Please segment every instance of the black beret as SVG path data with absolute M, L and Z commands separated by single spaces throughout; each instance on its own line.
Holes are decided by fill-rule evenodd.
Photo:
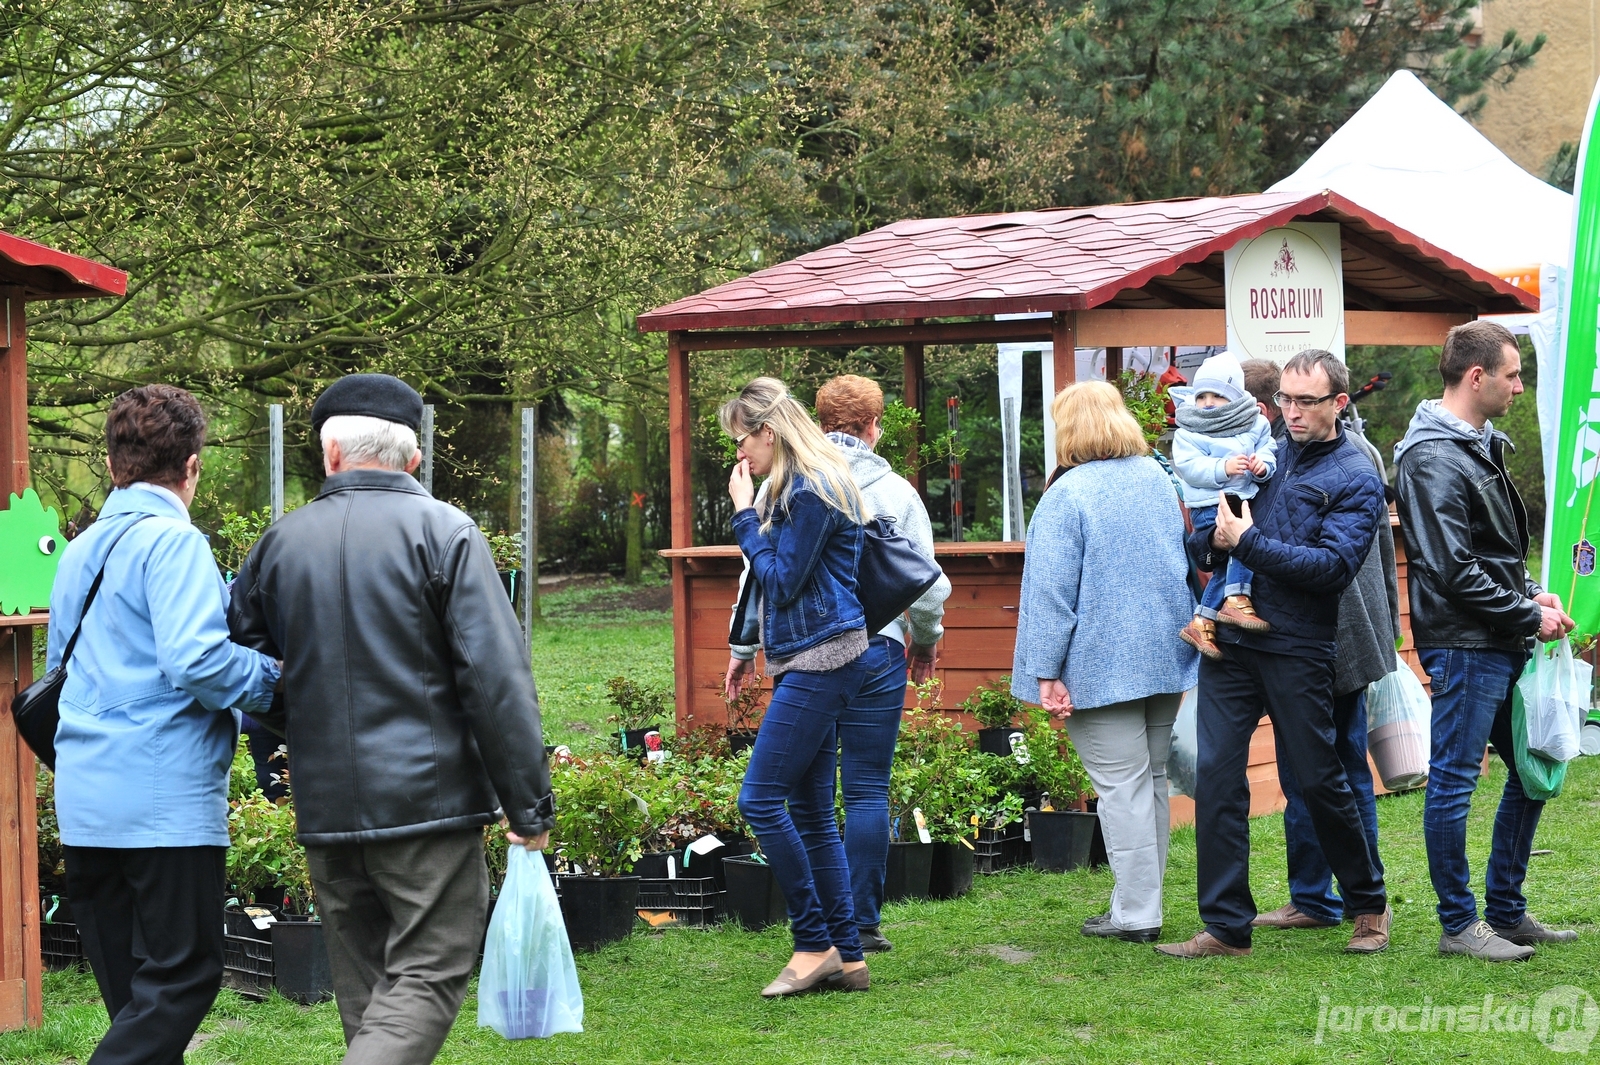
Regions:
M 313 430 L 318 432 L 330 417 L 345 415 L 368 416 L 404 425 L 415 431 L 420 431 L 424 403 L 420 393 L 398 378 L 387 374 L 363 373 L 349 375 L 333 383 L 315 401 L 311 414 Z

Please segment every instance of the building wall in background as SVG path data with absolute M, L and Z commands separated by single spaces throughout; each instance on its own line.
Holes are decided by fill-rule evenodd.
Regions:
M 1562 141 L 1578 142 L 1589 99 L 1600 70 L 1600 0 L 1485 0 L 1480 9 L 1483 43 L 1496 44 L 1507 28 L 1514 28 L 1527 41 L 1543 31 L 1549 37 L 1530 69 L 1520 74 L 1508 88 L 1491 90 L 1478 125 L 1484 134 L 1521 166 L 1542 179 Z

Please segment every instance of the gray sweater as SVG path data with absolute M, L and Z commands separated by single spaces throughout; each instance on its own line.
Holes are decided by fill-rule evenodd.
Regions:
M 1344 695 L 1361 689 L 1396 670 L 1396 642 L 1401 636 L 1397 575 L 1393 531 L 1385 515 L 1372 548 L 1358 571 L 1355 579 L 1342 594 L 1338 612 L 1334 694 Z M 1386 477 L 1381 455 L 1371 443 L 1354 433 L 1347 433 L 1348 437 L 1372 460 L 1381 477 Z

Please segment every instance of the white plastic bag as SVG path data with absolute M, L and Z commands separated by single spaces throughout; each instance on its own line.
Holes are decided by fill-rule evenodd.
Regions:
M 1369 686 L 1366 693 L 1366 707 L 1368 719 L 1368 748 L 1385 788 L 1395 792 L 1417 787 L 1427 780 L 1430 754 L 1432 706 L 1430 697 L 1410 667 L 1397 657 L 1397 669 Z
M 1174 724 L 1167 766 L 1170 792 L 1194 798 L 1196 787 L 1196 770 L 1198 750 L 1197 735 L 1197 689 L 1190 689 L 1183 694 L 1178 715 Z
M 563 1032 L 582 1033 L 583 1003 L 574 960 L 554 887 L 542 855 L 515 845 L 508 847 L 508 870 L 488 931 L 478 990 L 478 1025 L 490 1027 L 508 1039 L 543 1038 Z
M 1537 649 L 1531 666 L 1517 683 L 1525 707 L 1528 749 L 1556 762 L 1565 762 L 1577 757 L 1581 750 L 1581 731 L 1587 714 L 1592 668 L 1589 664 L 1573 657 L 1569 640 L 1562 639 Z

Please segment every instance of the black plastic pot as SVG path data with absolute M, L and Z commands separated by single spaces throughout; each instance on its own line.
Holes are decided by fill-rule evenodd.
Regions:
M 1034 868 L 1048 872 L 1063 872 L 1089 867 L 1093 839 L 1098 820 L 1097 814 L 1075 811 L 1030 811 L 1025 815 L 1032 846 Z
M 727 741 L 732 755 L 737 755 L 754 745 L 758 734 L 758 730 L 735 730 L 729 729 L 726 734 Z
M 901 901 L 907 899 L 920 899 L 929 897 L 929 887 L 934 845 L 917 842 L 893 842 L 889 846 L 884 895 L 885 901 Z
M 498 571 L 498 575 L 509 599 L 514 603 L 516 602 L 516 595 L 520 588 L 520 570 L 503 571 Z
M 246 912 L 246 908 L 228 908 L 224 910 L 225 934 L 266 941 L 271 941 L 273 924 L 269 922 L 265 927 L 259 928 L 255 925 L 254 918 L 259 915 L 259 911 L 265 910 L 277 921 L 283 920 L 282 908 L 277 906 L 265 906 L 250 904 L 247 909 L 254 912 Z
M 929 886 L 930 897 L 937 899 L 953 899 L 966 895 L 973 888 L 975 869 L 975 854 L 973 849 L 961 843 L 945 843 L 935 842 L 933 848 Z
M 571 946 L 577 950 L 597 950 L 609 943 L 626 938 L 631 932 L 637 917 L 636 910 L 640 881 L 640 876 L 603 877 L 563 876 L 560 882 L 560 903 Z
M 634 863 L 633 873 L 641 878 L 664 879 L 674 876 L 684 875 L 683 870 L 684 848 L 678 848 L 670 851 L 646 852 Z M 669 863 L 673 871 L 669 874 Z
M 626 752 L 634 755 L 640 759 L 644 759 L 647 753 L 644 738 L 648 732 L 661 730 L 659 725 L 652 725 L 644 728 L 623 730 L 612 734 L 622 741 L 622 746 Z
M 300 1004 L 316 1004 L 333 998 L 331 971 L 325 942 L 323 925 L 319 920 L 297 915 L 284 915 L 271 929 L 274 985 L 281 995 Z
M 727 886 L 724 863 L 727 859 L 747 857 L 755 852 L 755 845 L 751 840 L 735 839 L 708 854 L 688 856 L 688 864 L 685 868 L 685 874 L 697 877 L 709 876 L 714 879 L 718 891 L 725 891 Z
M 1103 833 L 1103 824 L 1097 818 L 1091 844 L 1089 863 L 1092 868 L 1097 868 L 1107 865 L 1109 860 Z M 1087 801 L 1088 811 L 1098 813 L 1098 800 L 1090 797 Z
M 1013 754 L 1010 738 L 1012 734 L 1021 730 L 1011 727 L 1002 728 L 983 728 L 978 730 L 979 750 L 982 753 L 1003 756 L 1009 756 Z
M 782 892 L 769 866 L 750 857 L 723 858 L 722 865 L 726 886 L 724 903 L 727 913 L 747 929 L 755 931 L 787 921 L 787 906 Z

